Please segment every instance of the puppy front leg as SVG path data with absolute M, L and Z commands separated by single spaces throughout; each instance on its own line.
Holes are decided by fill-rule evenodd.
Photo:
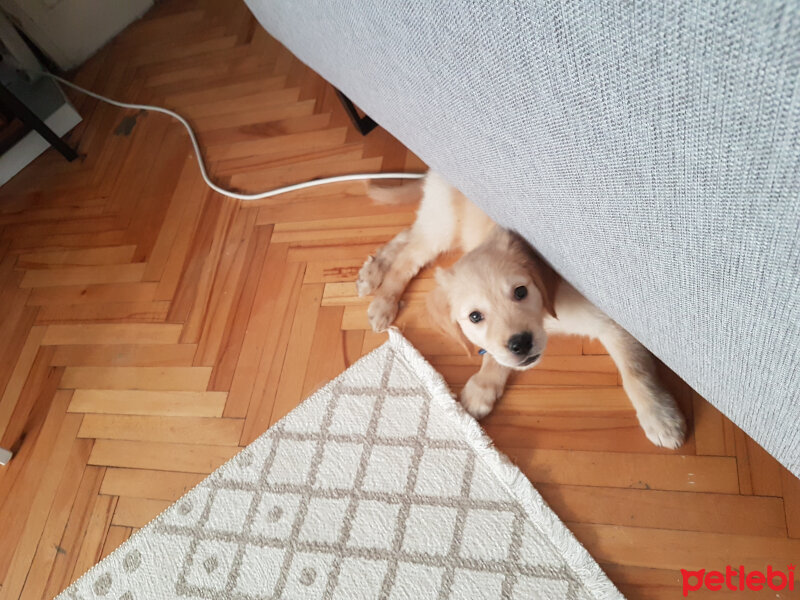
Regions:
M 484 354 L 480 370 L 468 380 L 460 395 L 460 401 L 469 414 L 478 419 L 488 414 L 492 409 L 497 399 L 503 394 L 507 380 L 511 370 L 507 367 L 500 365 L 488 354 Z
M 374 292 L 374 298 L 367 310 L 369 322 L 374 331 L 384 331 L 395 320 L 399 307 L 399 299 L 409 282 L 420 270 L 424 266 L 433 260 L 442 252 L 442 248 L 432 239 L 419 231 L 416 225 L 409 231 L 404 243 L 384 273 L 381 283 Z
M 674 398 L 662 387 L 657 378 L 654 361 L 649 351 L 627 332 L 614 323 L 600 338 L 619 369 L 621 374 L 623 386 L 636 411 L 638 419 L 648 439 L 656 445 L 672 449 L 678 448 L 684 443 L 686 434 L 686 422 Z
M 398 234 L 389 242 L 377 250 L 374 256 L 369 256 L 360 269 L 356 284 L 359 297 L 363 297 L 372 293 L 382 284 L 385 275 L 399 254 L 405 247 L 408 242 L 411 229 L 406 229 Z

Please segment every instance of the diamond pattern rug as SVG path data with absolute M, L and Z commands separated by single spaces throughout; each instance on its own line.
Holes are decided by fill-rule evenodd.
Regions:
M 492 447 L 476 422 L 459 408 L 441 377 L 398 332 L 392 330 L 389 342 L 366 356 L 320 390 L 154 520 L 58 597 L 62 599 L 114 598 L 133 600 L 152 598 L 190 598 L 252 600 L 267 598 L 352 600 L 361 599 L 417 600 L 452 599 L 577 600 L 623 598 L 599 567 L 543 501 L 524 476 Z

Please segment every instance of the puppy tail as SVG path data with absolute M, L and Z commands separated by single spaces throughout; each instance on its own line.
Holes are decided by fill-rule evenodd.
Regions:
M 423 180 L 415 180 L 398 186 L 382 186 L 371 182 L 367 188 L 367 194 L 376 204 L 383 205 L 397 205 L 414 203 L 421 199 L 422 193 Z

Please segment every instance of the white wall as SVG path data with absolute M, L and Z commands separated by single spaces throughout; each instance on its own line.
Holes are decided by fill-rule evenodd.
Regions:
M 153 5 L 153 0 L 0 0 L 0 5 L 25 32 L 28 37 L 65 71 L 78 66 L 129 24 L 147 11 Z

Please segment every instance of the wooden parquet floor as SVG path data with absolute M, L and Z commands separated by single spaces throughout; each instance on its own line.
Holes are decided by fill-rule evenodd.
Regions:
M 15 450 L 15 459 L 0 471 L 0 598 L 51 598 L 326 381 L 385 338 L 368 330 L 364 300 L 355 297 L 354 278 L 364 257 L 412 221 L 414 207 L 376 207 L 367 200 L 362 184 L 335 185 L 244 205 L 216 195 L 204 187 L 183 129 L 163 115 L 125 112 L 73 94 L 84 121 L 69 137 L 84 157 L 70 165 L 50 150 L 0 191 L 0 446 Z M 680 599 L 680 569 L 722 569 L 728 564 L 763 569 L 800 561 L 800 483 L 742 432 L 665 368 L 664 376 L 693 422 L 693 436 L 679 452 L 657 450 L 640 432 L 611 360 L 596 343 L 576 338 L 553 339 L 541 366 L 516 378 L 508 394 L 484 424 L 500 448 L 511 456 L 630 599 Z M 165 0 L 79 70 L 75 82 L 115 98 L 168 105 L 191 119 L 199 133 L 212 174 L 223 185 L 252 192 L 325 175 L 378 170 L 421 170 L 425 165 L 382 129 L 363 138 L 352 129 L 331 88 L 258 27 L 242 3 L 222 0 Z M 399 325 L 456 389 L 463 384 L 478 363 L 427 327 L 421 300 L 432 281 L 428 270 L 409 289 Z M 736 592 L 735 598 L 800 598 L 800 592 Z M 717 593 L 695 592 L 693 598 L 717 598 Z

